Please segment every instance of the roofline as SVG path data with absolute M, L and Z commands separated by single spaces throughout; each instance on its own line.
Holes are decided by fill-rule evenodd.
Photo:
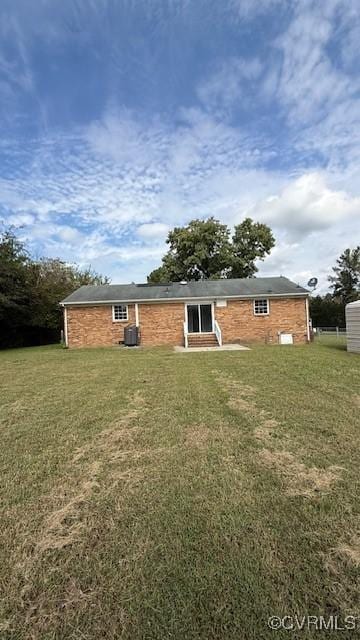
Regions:
M 307 297 L 311 294 L 305 291 L 304 292 L 294 293 L 284 293 L 278 294 L 262 293 L 243 295 L 230 295 L 214 296 L 210 295 L 204 296 L 189 296 L 178 298 L 168 298 L 132 299 L 99 300 L 79 301 L 60 302 L 60 306 L 72 306 L 95 305 L 107 305 L 122 303 L 130 304 L 135 303 L 179 302 L 183 302 L 189 300 L 195 300 L 242 299 L 258 299 L 259 297 L 268 298 L 282 298 L 303 297 Z

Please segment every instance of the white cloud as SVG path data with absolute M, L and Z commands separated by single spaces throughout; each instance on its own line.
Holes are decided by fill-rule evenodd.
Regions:
M 360 198 L 351 196 L 345 192 L 332 190 L 327 186 L 323 175 L 315 172 L 304 175 L 292 182 L 278 195 L 273 195 L 257 203 L 250 209 L 249 214 L 274 226 L 284 228 L 288 233 L 298 236 L 320 230 L 327 229 L 351 216 L 360 217 Z
M 359 6 L 357 0 L 331 0 L 321 3 L 313 0 L 296 3 L 287 29 L 273 42 L 275 55 L 271 60 L 269 75 L 264 88 L 266 94 L 278 102 L 289 127 L 289 142 L 297 153 L 304 154 L 311 152 L 320 155 L 322 162 L 343 172 L 344 166 L 359 162 L 360 103 L 359 94 L 360 84 L 357 70 L 359 59 L 358 35 L 359 31 Z
M 333 65 L 326 48 L 333 35 L 334 23 L 329 17 L 325 17 L 321 10 L 316 11 L 312 6 L 310 10 L 299 9 L 286 32 L 278 38 L 277 45 L 283 54 L 283 62 L 280 79 L 278 96 L 286 107 L 288 116 L 306 123 L 315 116 L 317 118 L 336 104 L 352 94 L 357 89 L 353 82 L 337 67 Z
M 266 272 L 283 273 L 297 279 L 317 274 L 324 280 L 337 255 L 360 235 L 359 221 L 360 173 L 360 104 L 355 91 L 359 88 L 353 67 L 358 55 L 358 0 L 327 0 L 323 3 L 313 0 L 230 0 L 224 3 L 210 2 L 213 10 L 234 26 L 234 15 L 249 29 L 247 21 L 275 9 L 279 36 L 273 41 L 267 36 L 253 51 L 251 60 L 235 55 L 218 59 L 211 73 L 195 80 L 184 100 L 170 116 L 116 106 L 116 98 L 98 120 L 80 130 L 73 130 L 32 139 L 23 147 L 22 141 L 0 140 L 2 153 L 16 160 L 11 178 L 0 180 L 0 218 L 22 227 L 37 250 L 92 265 L 117 280 L 142 279 L 161 260 L 167 230 L 192 218 L 213 215 L 232 226 L 247 214 L 273 225 L 278 241 L 275 251 L 260 267 Z M 0 69 L 3 73 L 4 91 L 25 90 L 36 99 L 36 79 L 28 42 L 43 37 L 61 47 L 78 33 L 83 20 L 88 27 L 83 2 L 70 15 L 71 36 L 59 17 L 69 15 L 70 2 L 53 17 L 53 8 L 46 2 L 46 30 L 38 4 L 29 10 L 23 1 L 15 22 L 0 26 L 1 35 L 16 38 L 17 65 L 0 53 Z M 195 41 L 202 27 L 192 22 L 192 2 L 178 2 L 177 24 L 186 25 Z M 107 4 L 94 1 L 87 5 L 93 21 L 100 22 L 106 35 Z M 168 23 L 160 1 L 152 4 L 146 16 L 159 15 L 156 34 L 165 33 Z M 273 109 L 257 120 L 265 102 Z M 244 107 L 249 109 L 243 122 L 237 115 Z M 208 10 L 207 30 L 215 16 Z M 200 14 L 206 2 L 195 3 Z M 25 22 L 32 22 L 28 40 Z M 274 114 L 274 124 L 266 125 Z
M 163 242 L 166 236 L 169 231 L 169 226 L 166 224 L 158 222 L 153 222 L 155 223 L 150 223 L 141 225 L 137 227 L 136 232 L 138 236 L 146 241 L 159 241 Z
M 222 115 L 222 112 L 241 105 L 248 106 L 251 88 L 251 84 L 258 80 L 263 69 L 263 65 L 258 58 L 252 58 L 248 59 L 240 58 L 231 58 L 221 62 L 210 76 L 199 85 L 197 92 L 199 97 L 206 109 L 210 109 Z
M 318 122 L 310 123 L 304 128 L 296 128 L 293 133 L 293 141 L 294 147 L 299 154 L 313 153 L 320 154 L 330 171 L 338 175 L 341 181 L 345 172 L 354 173 L 359 165 L 360 157 L 360 100 L 349 100 L 335 106 Z M 354 179 L 352 183 L 352 189 L 359 191 L 359 181 Z
M 35 220 L 34 216 L 31 215 L 27 213 L 23 214 L 19 213 L 21 214 L 10 215 L 7 219 L 7 223 L 11 226 L 13 226 L 17 228 L 24 226 L 32 225 L 33 224 Z
M 157 161 L 147 164 L 135 152 L 129 167 L 126 171 L 122 161 L 113 156 L 113 145 L 97 150 L 88 144 L 88 139 L 74 138 L 69 145 L 76 147 L 76 153 L 69 153 L 68 141 L 65 147 L 57 139 L 48 144 L 46 154 L 39 148 L 42 163 L 35 154 L 32 175 L 0 183 L 0 196 L 3 206 L 27 226 L 24 233 L 42 253 L 89 265 L 109 275 L 116 281 L 145 278 L 147 273 L 159 264 L 166 247 L 164 241 L 167 230 L 192 218 L 214 215 L 230 225 L 237 223 L 246 215 L 268 222 L 274 229 L 278 244 L 272 255 L 260 267 L 267 273 L 282 273 L 298 279 L 306 266 L 315 276 L 329 269 L 342 249 L 353 241 L 355 226 L 338 240 L 339 224 L 350 220 L 359 225 L 359 198 L 351 193 L 351 182 L 343 189 L 338 173 L 336 188 L 332 174 L 312 171 L 290 181 L 286 173 L 272 172 L 261 167 L 264 155 L 256 153 L 255 141 L 244 140 L 240 132 L 196 110 L 182 112 L 176 129 L 156 140 L 156 129 L 148 128 L 147 135 L 157 147 Z M 325 229 L 331 248 L 319 253 L 320 234 Z
M 123 164 L 130 163 L 133 167 L 134 157 L 137 161 L 137 165 L 157 164 L 161 158 L 162 140 L 168 135 L 164 123 L 159 120 L 154 119 L 146 126 L 134 113 L 127 109 L 119 109 L 108 108 L 102 119 L 90 125 L 86 133 L 86 137 L 92 149 L 98 153 L 109 155 Z

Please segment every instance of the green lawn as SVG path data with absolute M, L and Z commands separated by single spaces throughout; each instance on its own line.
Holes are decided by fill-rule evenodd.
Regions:
M 322 338 L 317 344 L 301 347 L 258 346 L 247 352 L 213 352 L 178 354 L 166 349 L 138 350 L 104 349 L 69 351 L 53 347 L 4 351 L 0 353 L 1 504 L 0 573 L 2 596 L 0 638 L 161 640 L 168 639 L 238 640 L 309 636 L 270 631 L 267 625 L 269 615 L 335 615 L 360 614 L 360 510 L 359 491 L 360 447 L 360 357 L 346 352 L 338 340 Z M 351 637 L 345 630 L 339 637 Z

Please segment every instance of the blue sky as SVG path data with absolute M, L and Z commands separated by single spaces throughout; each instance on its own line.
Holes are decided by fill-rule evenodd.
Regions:
M 312 274 L 319 276 L 322 290 L 326 289 L 326 277 L 341 250 L 360 243 L 360 4 L 356 0 L 111 0 L 2 0 L 0 12 L 0 221 L 15 225 L 36 256 L 46 255 L 92 267 L 118 282 L 141 281 L 161 261 L 168 229 L 211 214 L 232 226 L 247 216 L 270 224 L 278 244 L 260 268 L 261 275 L 284 274 L 304 284 Z

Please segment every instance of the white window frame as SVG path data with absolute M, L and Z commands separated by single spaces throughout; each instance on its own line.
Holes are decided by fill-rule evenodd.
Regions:
M 258 299 L 254 299 L 253 306 L 253 311 L 255 316 L 268 316 L 270 307 L 269 303 L 269 299 L 265 298 L 256 298 Z M 260 302 L 266 302 L 266 311 L 261 311 L 257 310 L 256 306 L 257 305 L 255 304 Z
M 112 316 L 113 322 L 124 322 L 128 321 L 128 305 L 124 304 L 115 304 L 117 305 L 112 305 Z M 125 309 L 126 311 L 126 317 L 122 318 L 116 318 L 115 316 L 116 314 L 114 309 L 118 307 L 121 307 Z

